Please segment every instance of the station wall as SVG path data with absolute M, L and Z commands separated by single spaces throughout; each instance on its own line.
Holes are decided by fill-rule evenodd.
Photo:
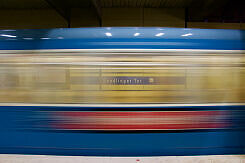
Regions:
M 58 28 L 67 27 L 67 22 L 54 10 L 48 9 L 44 9 L 40 10 L 34 9 L 36 10 L 0 10 L 0 28 L 3 29 L 22 29 L 26 28 L 27 29 L 46 28 Z
M 182 8 L 102 8 L 101 13 L 101 26 L 129 26 L 133 27 L 148 26 L 152 27 L 156 26 L 161 27 L 185 27 L 185 10 Z M 48 28 L 64 28 L 68 27 L 68 22 L 59 14 L 55 10 L 51 9 L 39 9 L 31 10 L 23 9 L 21 10 L 0 10 L 0 29 L 25 29 Z M 70 15 L 70 27 L 96 27 L 100 26 L 99 20 L 95 10 L 88 8 L 72 8 Z M 245 29 L 245 23 L 221 23 L 199 22 L 188 22 L 187 25 L 188 28 L 203 28 L 226 29 Z

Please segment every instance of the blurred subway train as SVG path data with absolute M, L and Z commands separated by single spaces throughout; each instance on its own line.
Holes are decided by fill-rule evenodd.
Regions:
M 239 30 L 223 30 L 176 28 L 158 28 L 83 28 L 61 29 L 25 30 L 0 30 L 0 153 L 15 154 L 73 155 L 92 156 L 155 156 L 188 155 L 245 154 L 245 107 L 245 31 Z

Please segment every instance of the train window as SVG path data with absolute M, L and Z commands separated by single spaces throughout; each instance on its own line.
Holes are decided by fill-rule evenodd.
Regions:
M 50 90 L 55 89 L 60 90 L 68 88 L 67 87 L 67 77 L 66 68 L 62 67 L 50 66 L 37 66 L 36 68 L 35 66 L 35 71 L 36 71 L 34 75 L 35 75 L 35 89 L 48 89 L 46 90 L 52 89 Z
M 48 52 L 34 55 L 24 55 L 20 56 L 16 55 L 1 60 L 2 65 L 0 71 L 1 90 L 0 95 L 0 102 L 17 102 L 40 103 L 195 103 L 218 102 L 240 102 L 244 101 L 245 68 L 243 66 L 244 56 L 239 54 L 228 54 L 224 55 L 220 54 L 196 54 L 188 53 L 184 55 L 180 53 L 176 54 L 160 53 L 128 53 L 123 54 L 119 53 L 87 54 L 58 54 L 60 53 L 50 54 Z M 8 88 L 8 91 L 3 90 Z
M 19 79 L 18 73 L 16 69 L 7 67 L 5 67 L 0 69 L 0 89 L 16 89 L 14 88 L 18 87 Z

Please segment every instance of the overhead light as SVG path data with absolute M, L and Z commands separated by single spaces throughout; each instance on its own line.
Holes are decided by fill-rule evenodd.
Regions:
M 155 35 L 155 36 L 159 37 L 164 35 L 166 33 L 159 33 Z
M 157 30 L 165 30 L 162 28 L 157 28 Z
M 113 35 L 109 32 L 106 32 L 105 35 L 109 37 Z
M 10 29 L 8 30 L 1 30 L 4 31 L 15 31 L 17 30 Z
M 8 37 L 15 38 L 18 36 L 4 34 L 1 34 L 0 36 Z
M 49 38 L 40 38 L 43 39 L 51 39 Z
M 33 38 L 24 38 L 22 39 L 29 40 L 33 40 Z
M 141 34 L 139 33 L 134 33 L 134 36 L 139 36 Z
M 187 36 L 191 36 L 192 34 L 193 33 L 188 33 L 186 34 L 180 35 L 184 37 Z

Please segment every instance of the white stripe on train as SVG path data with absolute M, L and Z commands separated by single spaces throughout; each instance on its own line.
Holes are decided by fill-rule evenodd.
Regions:
M 245 50 L 220 50 L 200 49 L 49 49 L 41 50 L 43 49 L 39 49 L 37 50 L 0 50 L 0 54 L 17 54 L 21 53 L 23 54 L 42 53 L 118 53 L 116 54 L 125 53 L 198 53 L 196 54 L 203 53 L 201 54 L 206 53 L 206 54 L 213 53 L 224 54 L 245 53 Z
M 102 104 L 104 103 L 98 104 L 59 104 L 51 104 L 33 103 L 0 103 L 0 106 L 58 106 L 63 107 L 61 106 L 70 107 L 124 107 L 122 108 L 129 107 L 170 107 L 191 106 L 189 107 L 194 106 L 245 106 L 245 103 L 210 103 L 204 104 L 206 103 L 196 104 L 163 104 L 165 103 L 159 104 L 160 103 L 152 104 L 147 103 L 135 104 L 125 104 L 121 103 L 113 104 Z

